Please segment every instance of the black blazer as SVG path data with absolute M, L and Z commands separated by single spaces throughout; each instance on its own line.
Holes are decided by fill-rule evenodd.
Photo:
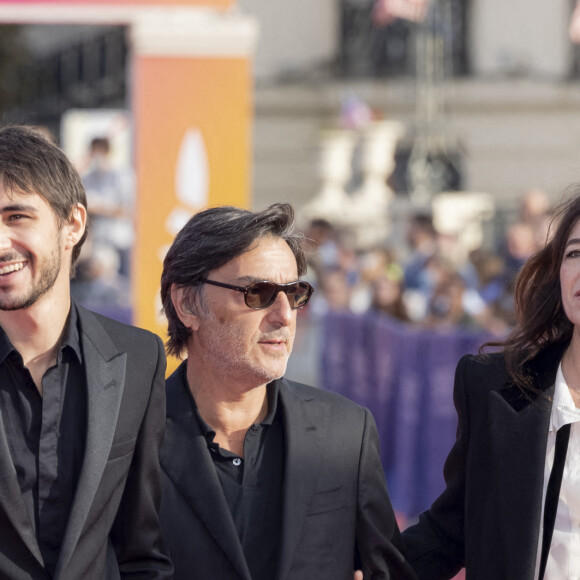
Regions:
M 171 563 L 161 550 L 158 515 L 158 505 L 160 496 L 158 450 L 164 427 L 164 386 L 165 359 L 162 342 L 155 335 L 94 314 L 78 306 L 80 338 L 87 379 L 87 424 L 85 456 L 54 576 L 55 580 L 112 580 L 129 574 L 131 578 L 152 579 L 171 578 Z M 14 580 L 49 578 L 43 567 L 42 557 L 25 508 L 4 432 L 0 409 L 0 578 Z
M 461 567 L 465 566 L 467 580 L 533 580 L 535 570 L 540 530 L 545 456 L 555 378 L 564 347 L 556 346 L 545 350 L 530 365 L 530 371 L 535 378 L 535 386 L 544 393 L 528 400 L 508 378 L 502 355 L 466 356 L 459 361 L 455 376 L 454 399 L 459 419 L 457 439 L 444 465 L 446 489 L 429 510 L 421 515 L 419 523 L 402 533 L 408 559 L 422 579 L 434 580 L 452 578 Z
M 339 396 L 281 378 L 279 382 L 279 402 L 283 417 L 285 460 L 282 515 L 283 525 L 278 574 L 274 580 L 352 580 L 356 546 L 362 560 L 366 579 L 404 579 L 413 577 L 396 546 L 400 546 L 400 537 L 387 492 L 379 456 L 377 431 L 370 412 Z M 167 418 L 166 435 L 161 449 L 162 489 L 161 521 L 164 539 L 174 562 L 176 580 L 251 580 L 236 530 L 204 437 L 201 432 L 186 391 L 186 362 L 167 380 Z

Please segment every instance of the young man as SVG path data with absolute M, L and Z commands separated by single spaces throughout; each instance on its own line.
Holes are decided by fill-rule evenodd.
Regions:
M 160 497 L 158 451 L 164 425 L 164 382 L 165 359 L 161 342 L 156 336 L 96 315 L 73 303 L 70 297 L 70 273 L 86 235 L 86 198 L 79 176 L 60 149 L 29 128 L 9 127 L 0 129 L 0 482 L 0 577 L 15 580 L 52 578 L 57 579 L 172 578 L 172 565 L 161 549 L 157 507 Z
M 398 550 L 399 533 L 389 500 L 379 456 L 377 431 L 370 412 L 339 396 L 283 379 L 294 338 L 297 310 L 308 303 L 313 287 L 299 279 L 307 270 L 301 237 L 294 231 L 292 207 L 277 203 L 259 214 L 232 207 L 213 208 L 196 214 L 177 236 L 164 261 L 161 294 L 169 325 L 169 353 L 188 356 L 167 382 L 168 409 L 166 435 L 161 452 L 163 494 L 161 512 L 163 534 L 179 580 L 267 580 L 352 579 L 355 567 L 363 567 L 365 580 L 414 577 Z

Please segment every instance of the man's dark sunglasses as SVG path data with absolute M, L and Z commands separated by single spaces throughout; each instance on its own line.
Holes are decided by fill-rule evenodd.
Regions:
M 263 309 L 272 305 L 276 299 L 279 292 L 286 293 L 291 309 L 298 309 L 304 307 L 308 302 L 314 290 L 314 289 L 308 282 L 302 281 L 298 281 L 282 284 L 278 284 L 268 281 L 260 281 L 252 283 L 244 287 L 218 282 L 213 280 L 205 279 L 204 283 L 237 291 L 244 294 L 245 302 L 248 307 L 252 309 Z

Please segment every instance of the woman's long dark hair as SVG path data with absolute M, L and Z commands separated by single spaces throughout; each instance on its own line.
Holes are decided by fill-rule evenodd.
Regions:
M 570 342 L 573 331 L 573 325 L 568 319 L 564 311 L 561 298 L 560 269 L 566 245 L 571 231 L 580 217 L 580 185 L 576 185 L 567 200 L 556 208 L 550 225 L 547 244 L 529 259 L 522 268 L 515 283 L 514 296 L 516 326 L 510 335 L 503 341 L 494 341 L 483 344 L 482 348 L 499 347 L 503 349 L 507 371 L 515 384 L 527 394 L 536 393 L 537 389 L 533 383 L 533 377 L 526 373 L 526 364 L 548 347 L 558 344 L 564 346 Z

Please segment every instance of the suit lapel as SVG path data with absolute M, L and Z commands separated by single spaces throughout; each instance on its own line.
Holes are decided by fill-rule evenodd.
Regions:
M 186 391 L 187 385 L 185 378 L 185 363 L 167 380 L 167 419 L 165 437 L 160 454 L 160 461 L 164 470 L 228 558 L 240 573 L 241 577 L 250 580 L 251 578 L 231 513 L 225 497 L 205 440 Z
M 125 383 L 126 353 L 120 352 L 94 315 L 78 306 L 81 342 L 87 382 L 87 427 L 85 455 L 63 542 L 55 576 L 62 572 L 75 549 L 94 499 L 109 455 L 113 440 Z
M 517 387 L 513 385 L 501 391 L 491 391 L 489 396 L 490 436 L 492 451 L 492 465 L 497 499 L 502 517 L 498 525 L 499 545 L 503 545 L 506 554 L 518 554 L 518 558 L 506 558 L 506 566 L 513 566 L 513 569 L 506 569 L 506 577 L 532 579 L 535 570 L 540 528 L 545 458 L 551 407 L 558 360 L 545 360 L 536 384 L 546 396 L 537 395 L 532 402 L 522 397 Z
M 11 457 L 5 433 L 1 411 L 0 413 L 0 505 L 16 531 L 30 550 L 41 566 L 44 566 L 42 556 L 23 500 L 15 469 Z M 6 529 L 1 533 L 9 533 Z
M 308 507 L 317 479 L 321 461 L 321 450 L 320 439 L 325 430 L 326 423 L 329 419 L 329 413 L 325 406 L 313 401 L 312 395 L 302 399 L 291 388 L 283 378 L 280 382 L 279 401 L 282 409 L 285 449 L 285 462 L 282 516 L 282 539 L 279 560 L 279 579 L 286 578 L 291 565 L 296 548 L 300 539 Z M 311 419 L 314 404 L 317 407 L 316 422 Z

